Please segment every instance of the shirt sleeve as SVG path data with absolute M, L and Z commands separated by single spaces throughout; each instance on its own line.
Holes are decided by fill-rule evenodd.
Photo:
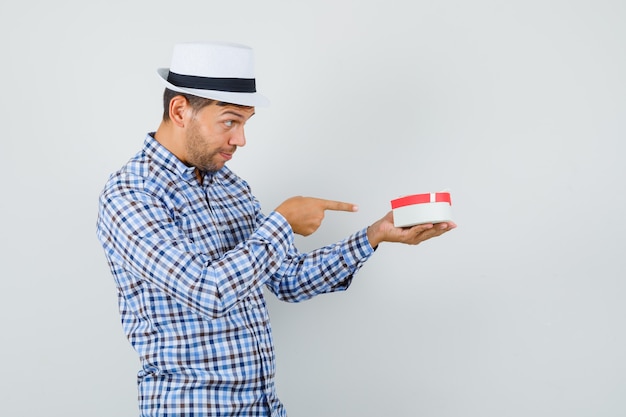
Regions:
M 292 246 L 279 268 L 265 285 L 281 300 L 291 302 L 298 302 L 309 299 L 319 294 L 346 290 L 349 286 L 354 275 L 374 252 L 367 238 L 366 227 L 351 236 L 337 243 L 323 247 L 308 253 L 300 253 Z
M 101 196 L 97 228 L 99 237 L 112 268 L 125 271 L 136 277 L 147 280 L 180 303 L 208 317 L 218 317 L 223 315 L 239 301 L 264 284 L 280 267 L 293 244 L 293 232 L 282 216 L 273 213 L 265 218 L 253 234 L 246 240 L 218 259 L 211 259 L 209 255 L 200 250 L 176 224 L 174 217 L 165 203 L 142 187 L 117 187 L 104 192 Z

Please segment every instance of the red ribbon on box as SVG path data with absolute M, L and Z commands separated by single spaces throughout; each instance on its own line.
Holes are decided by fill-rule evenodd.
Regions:
M 450 193 L 446 192 L 441 192 L 439 193 L 435 193 L 419 194 L 402 197 L 391 201 L 392 209 L 396 209 L 402 207 L 410 205 L 437 202 L 448 202 L 451 206 L 451 200 Z

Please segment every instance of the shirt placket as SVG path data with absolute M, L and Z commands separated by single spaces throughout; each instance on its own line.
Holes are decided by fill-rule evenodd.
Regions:
M 204 185 L 201 187 L 204 195 L 206 204 L 207 222 L 206 221 L 207 227 L 213 227 L 216 233 L 211 234 L 210 238 L 212 241 L 212 246 L 220 256 L 227 252 L 230 248 L 226 244 L 224 237 L 224 233 L 226 233 L 226 219 L 224 218 L 224 214 L 219 211 L 215 211 L 211 200 L 217 197 L 212 195 L 211 194 L 211 186 L 212 176 L 206 175 L 204 179 Z

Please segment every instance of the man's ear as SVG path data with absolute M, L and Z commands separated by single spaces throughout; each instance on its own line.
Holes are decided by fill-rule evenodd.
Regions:
M 186 120 L 185 117 L 186 114 L 189 109 L 189 104 L 186 98 L 181 95 L 177 95 L 170 100 L 169 107 L 169 117 L 172 122 L 177 126 L 183 128 L 185 125 Z

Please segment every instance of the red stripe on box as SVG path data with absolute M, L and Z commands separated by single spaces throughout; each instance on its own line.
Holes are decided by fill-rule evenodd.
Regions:
M 431 202 L 431 194 L 429 193 L 427 194 L 420 194 L 412 195 L 396 199 L 391 201 L 392 210 L 394 209 L 410 205 L 429 203 Z M 451 200 L 450 193 L 435 193 L 435 202 L 448 202 L 451 206 Z

